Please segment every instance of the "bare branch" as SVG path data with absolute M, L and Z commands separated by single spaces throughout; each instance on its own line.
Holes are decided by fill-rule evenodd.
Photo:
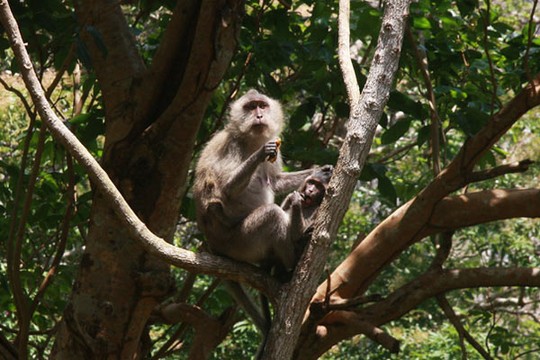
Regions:
M 444 263 L 447 259 L 450 253 L 452 246 L 452 242 L 453 232 L 444 232 L 441 236 L 437 236 L 436 241 L 436 255 L 432 262 L 430 266 L 431 269 L 441 269 Z
M 340 0 L 339 3 L 338 30 L 338 54 L 339 62 L 347 92 L 349 101 L 352 107 L 359 102 L 360 96 L 360 91 L 356 76 L 351 59 L 350 48 L 350 1 L 346 0 Z
M 478 352 L 484 359 L 493 359 L 489 354 L 470 334 L 464 327 L 448 301 L 444 295 L 440 295 L 436 297 L 439 305 L 449 320 L 455 328 L 461 338 L 465 338 Z
M 468 182 L 477 182 L 486 180 L 501 176 L 506 174 L 524 172 L 528 170 L 529 166 L 533 164 L 534 162 L 528 159 L 521 161 L 503 165 L 490 169 L 482 171 L 474 172 L 469 176 L 467 178 Z
M 195 330 L 195 335 L 189 357 L 191 359 L 207 359 L 213 350 L 223 339 L 228 333 L 235 322 L 236 308 L 228 308 L 217 319 L 211 316 L 198 306 L 180 303 L 175 303 L 161 308 L 161 314 L 164 319 L 171 323 L 185 322 L 190 324 Z
M 355 316 L 359 321 L 364 321 L 378 327 L 401 317 L 424 301 L 436 296 L 453 290 L 484 287 L 521 286 L 540 287 L 540 268 L 513 268 L 484 268 L 464 269 L 438 270 L 429 271 L 398 289 L 382 301 L 365 307 L 356 312 L 346 311 L 335 311 L 320 322 L 319 328 L 324 328 L 324 333 L 318 331 L 318 335 L 309 352 L 317 354 L 322 354 L 339 341 L 349 338 L 359 333 L 358 329 L 342 325 L 350 322 L 351 317 Z
M 524 59 L 524 67 L 525 73 L 532 82 L 532 78 L 529 65 L 529 56 L 532 43 L 533 39 L 533 31 L 536 27 L 534 20 L 538 3 L 538 0 L 534 0 L 533 4 L 529 18 L 528 25 L 528 32 L 527 45 L 525 53 L 523 57 Z
M 364 312 L 367 321 L 379 320 L 373 323 L 380 325 L 397 318 L 401 316 L 427 299 L 452 290 L 485 287 L 518 286 L 540 287 L 540 268 L 523 268 L 513 267 L 511 268 L 488 268 L 454 269 L 439 271 L 430 271 L 419 277 L 397 290 L 383 301 L 366 307 Z
M 353 316 L 347 317 L 346 325 L 357 332 L 363 334 L 370 339 L 375 342 L 379 344 L 392 353 L 398 353 L 400 345 L 398 340 L 393 337 L 387 333 L 383 330 L 368 322 L 359 319 L 353 314 L 349 314 Z
M 23 105 L 28 115 L 31 116 L 32 112 L 32 109 L 30 105 L 21 91 L 20 91 L 14 87 L 10 86 L 0 75 L 0 82 L 6 90 L 11 92 L 15 94 L 19 99 Z
M 441 121 L 437 109 L 437 105 L 435 95 L 431 81 L 430 75 L 428 69 L 428 59 L 424 51 L 421 50 L 416 44 L 416 40 L 410 26 L 406 26 L 406 32 L 411 41 L 410 41 L 414 48 L 414 54 L 422 76 L 424 80 L 424 84 L 426 88 L 431 120 L 430 130 L 431 134 L 431 146 L 432 164 L 434 176 L 438 175 L 441 171 L 440 156 L 440 143 L 439 139 L 441 132 L 440 127 Z
M 498 220 L 522 217 L 540 217 L 540 189 L 518 189 L 508 190 L 498 189 L 496 190 L 489 190 L 448 197 L 441 200 L 434 209 L 432 216 L 428 224 L 432 228 L 427 228 L 419 235 L 423 237 L 443 229 L 451 230 Z

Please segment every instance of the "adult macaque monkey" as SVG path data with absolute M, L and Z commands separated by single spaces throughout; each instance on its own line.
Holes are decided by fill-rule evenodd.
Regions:
M 255 264 L 266 263 L 270 259 L 287 270 L 294 268 L 296 259 L 294 243 L 290 242 L 288 229 L 289 219 L 288 214 L 279 206 L 274 203 L 274 194 L 286 193 L 298 188 L 307 176 L 313 173 L 313 169 L 290 173 L 282 173 L 282 161 L 279 153 L 277 137 L 281 133 L 284 123 L 282 108 L 278 102 L 254 90 L 251 90 L 231 105 L 229 119 L 224 129 L 216 134 L 208 143 L 202 153 L 196 168 L 195 181 L 193 190 L 199 227 L 205 235 L 210 248 L 214 252 L 237 260 Z

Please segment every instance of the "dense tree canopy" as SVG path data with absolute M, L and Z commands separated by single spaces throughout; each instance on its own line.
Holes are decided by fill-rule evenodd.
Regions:
M 253 300 L 262 292 L 272 301 L 274 320 L 262 358 L 329 359 L 443 358 L 534 359 L 540 355 L 540 190 L 538 186 L 540 143 L 540 46 L 538 1 L 425 1 L 351 2 L 349 25 L 345 1 L 188 1 L 25 0 L 0 2 L 0 285 L 0 358 L 146 358 L 241 359 L 255 356 L 261 339 L 252 314 L 226 290 L 223 279 L 241 282 Z M 203 146 L 226 121 L 228 104 L 253 87 L 282 102 L 288 119 L 281 149 L 287 171 L 328 163 L 336 166 L 328 195 L 320 208 L 311 241 L 290 282 L 283 284 L 256 267 L 208 254 L 196 223 L 191 189 L 194 165 Z M 32 90 L 31 67 L 20 65 L 26 48 L 40 83 Z M 107 186 L 109 177 L 132 209 L 127 209 Z M 62 127 L 62 122 L 85 147 L 78 150 Z M 9 21 L 11 11 L 24 41 L 17 44 L 15 23 Z M 41 85 L 47 102 L 38 102 Z M 108 177 L 91 160 L 96 158 Z

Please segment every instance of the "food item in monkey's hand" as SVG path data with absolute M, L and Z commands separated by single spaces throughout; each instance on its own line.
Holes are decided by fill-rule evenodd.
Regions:
M 268 162 L 269 161 L 273 163 L 277 160 L 277 155 L 279 151 L 281 144 L 281 140 L 282 139 L 278 138 L 275 140 L 276 144 L 277 148 L 276 147 L 276 152 L 275 156 L 272 156 L 268 158 Z

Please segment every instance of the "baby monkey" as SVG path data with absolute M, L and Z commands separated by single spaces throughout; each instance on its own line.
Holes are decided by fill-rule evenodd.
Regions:
M 295 263 L 298 261 L 311 234 L 316 213 L 326 193 L 326 190 L 333 172 L 333 166 L 329 165 L 325 165 L 306 178 L 304 182 L 298 190 L 293 192 L 286 197 L 280 207 L 288 214 L 288 241 L 294 246 L 295 252 Z M 279 269 L 276 269 L 278 278 L 285 280 L 288 276 L 279 273 Z

